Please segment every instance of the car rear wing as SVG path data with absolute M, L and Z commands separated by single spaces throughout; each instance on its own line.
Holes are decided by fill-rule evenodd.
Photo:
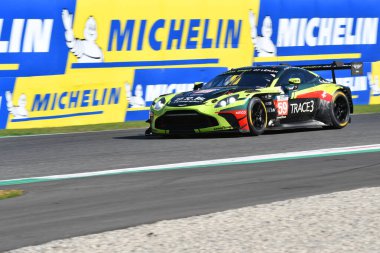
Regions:
M 311 65 L 302 65 L 296 66 L 307 70 L 314 71 L 332 70 L 332 75 L 333 83 L 337 83 L 336 82 L 335 70 L 337 70 L 351 69 L 351 74 L 352 76 L 356 76 L 363 75 L 363 64 L 362 62 L 358 62 L 346 63 L 334 61 L 332 64 Z

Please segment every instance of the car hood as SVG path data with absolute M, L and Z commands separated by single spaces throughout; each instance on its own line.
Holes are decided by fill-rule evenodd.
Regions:
M 250 88 L 228 87 L 220 87 L 216 88 L 204 89 L 193 91 L 185 92 L 175 95 L 168 104 L 170 106 L 185 106 L 198 105 L 202 104 L 211 99 L 214 99 L 226 94 L 238 92 L 244 90 L 252 90 L 254 89 Z

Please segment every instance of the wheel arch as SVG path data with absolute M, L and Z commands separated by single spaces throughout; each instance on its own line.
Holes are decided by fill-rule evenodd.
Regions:
M 353 103 L 351 89 L 348 87 L 344 86 L 340 86 L 336 91 L 340 91 L 344 93 L 346 96 L 348 100 L 350 107 L 350 113 L 352 114 L 354 110 L 353 107 Z
M 277 116 L 276 107 L 275 109 L 274 100 L 276 95 L 280 95 L 277 93 L 257 93 L 259 94 L 254 94 L 251 98 L 251 99 L 256 98 L 254 97 L 261 99 L 264 104 L 267 114 L 267 121 L 269 122 L 272 120 L 276 120 Z

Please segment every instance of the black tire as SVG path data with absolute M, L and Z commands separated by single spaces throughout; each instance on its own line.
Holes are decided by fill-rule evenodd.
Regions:
M 341 91 L 337 91 L 334 95 L 331 103 L 330 110 L 331 125 L 330 127 L 334 129 L 339 129 L 343 128 L 348 125 L 348 124 L 350 120 L 350 105 L 346 95 Z
M 267 125 L 267 119 L 268 119 L 265 105 L 261 99 L 256 97 L 253 97 L 250 101 L 250 102 L 248 106 L 248 122 L 250 130 L 250 134 L 254 136 L 256 136 L 261 135 L 264 131 Z
M 151 127 L 150 126 L 147 130 L 146 128 L 145 135 L 146 136 L 152 136 L 153 135 Z

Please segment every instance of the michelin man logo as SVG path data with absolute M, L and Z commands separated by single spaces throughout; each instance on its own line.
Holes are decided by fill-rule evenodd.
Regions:
M 261 57 L 267 57 L 276 56 L 277 52 L 277 51 L 276 47 L 271 39 L 272 33 L 273 33 L 272 26 L 272 21 L 269 15 L 264 18 L 261 30 L 262 36 L 258 36 L 257 31 L 257 27 L 255 18 L 255 14 L 250 9 L 249 11 L 249 21 L 251 29 L 251 36 L 252 42 L 256 51 L 258 52 L 258 56 Z
M 18 100 L 18 106 L 14 106 L 12 100 L 12 93 L 9 91 L 8 90 L 5 94 L 6 99 L 7 103 L 7 108 L 10 114 L 14 115 L 14 119 L 19 119 L 28 118 L 28 112 L 26 108 L 27 100 L 26 101 L 26 96 L 25 94 L 21 94 Z
M 145 107 L 146 105 L 146 103 L 143 97 L 143 88 L 141 84 L 138 84 L 136 87 L 135 92 L 135 96 L 132 96 L 131 85 L 128 83 L 125 84 L 126 92 L 126 97 L 128 102 L 129 100 L 129 104 L 130 108 L 136 108 Z
M 368 72 L 367 74 L 370 85 L 371 92 L 372 96 L 380 96 L 380 86 L 379 77 L 376 75 L 375 74 L 373 78 L 371 72 Z
M 62 19 L 65 30 L 65 35 L 66 43 L 71 52 L 78 58 L 78 62 L 80 63 L 103 62 L 104 60 L 102 51 L 100 47 L 96 44 L 97 34 L 97 27 L 95 19 L 91 15 L 86 22 L 84 32 L 84 39 L 79 39 L 74 37 L 74 33 L 72 27 L 73 15 L 69 13 L 65 8 L 62 12 Z

